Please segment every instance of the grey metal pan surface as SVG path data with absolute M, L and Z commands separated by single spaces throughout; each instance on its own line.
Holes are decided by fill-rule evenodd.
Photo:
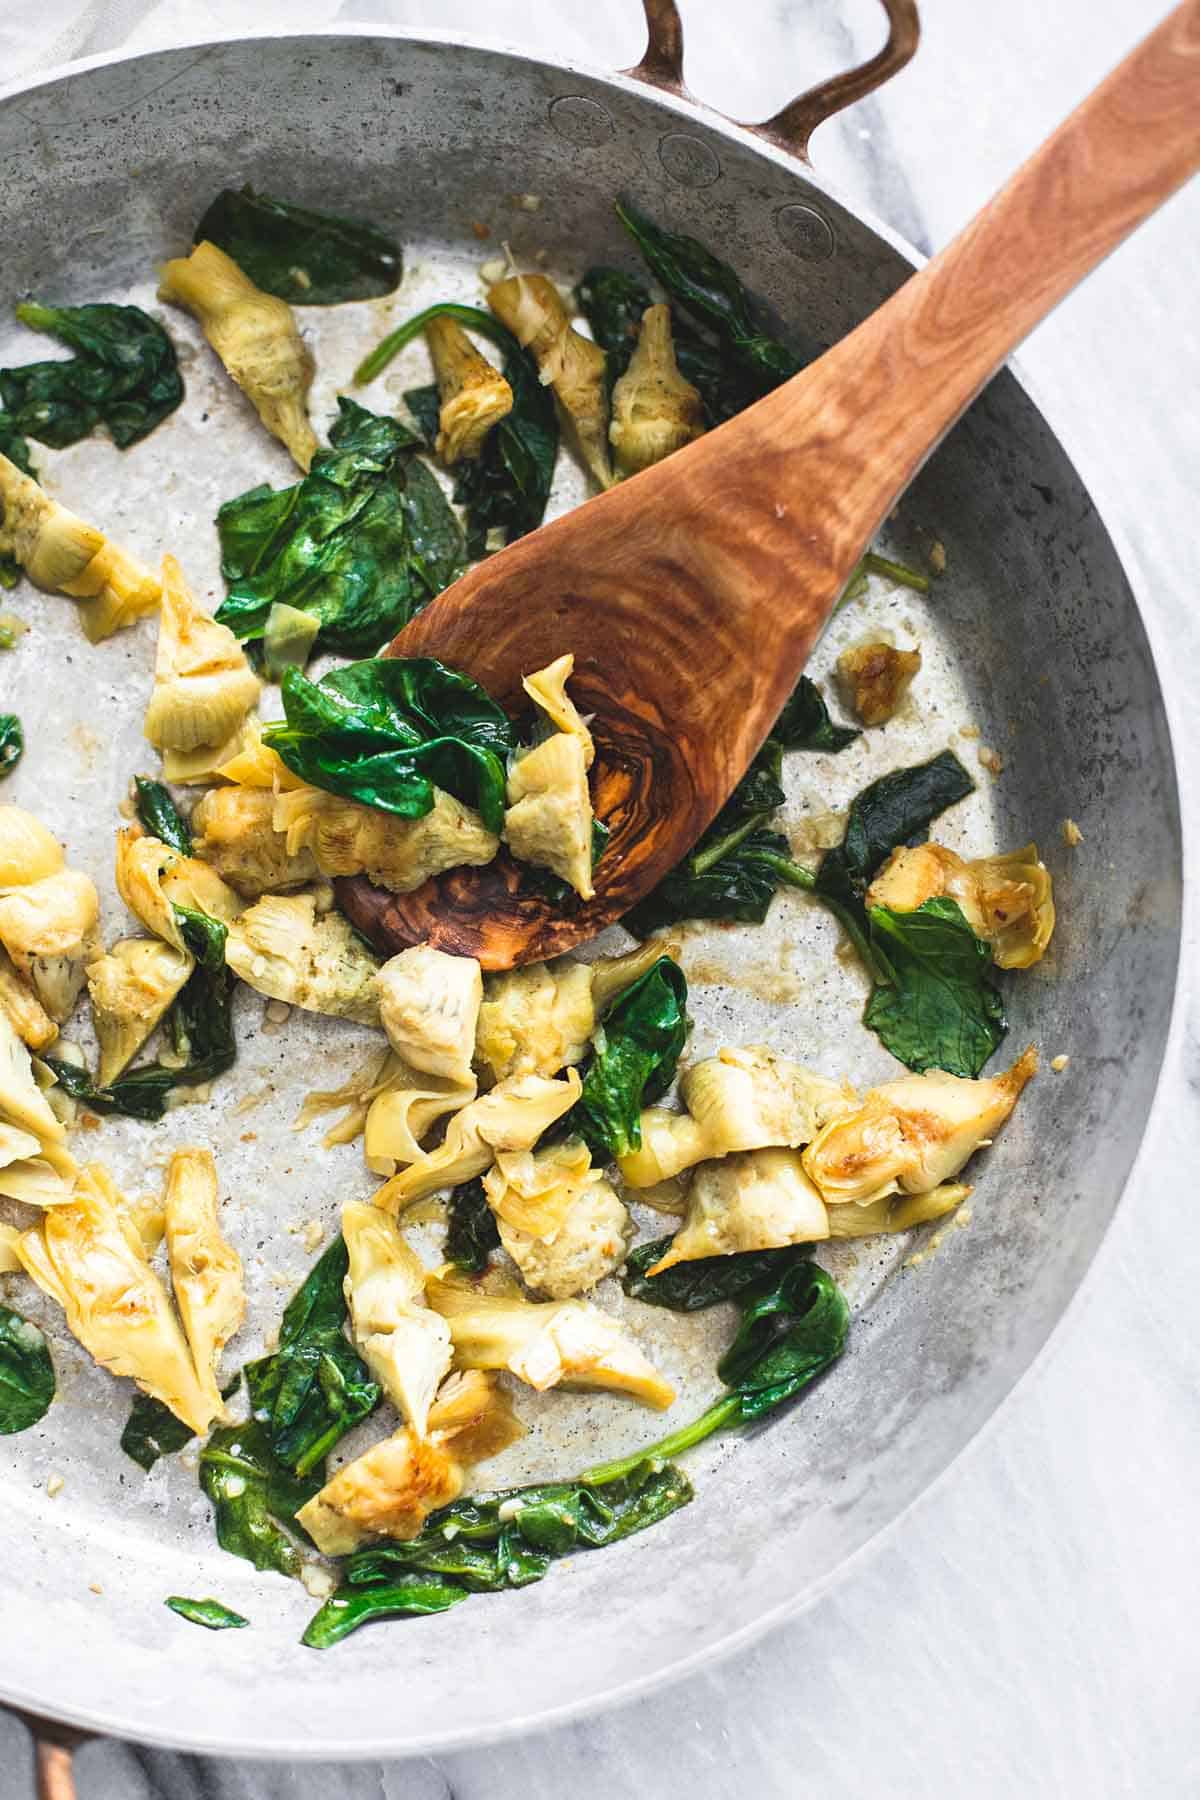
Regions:
M 364 1632 L 325 1656 L 298 1647 L 308 1596 L 218 1551 L 193 1471 L 178 1463 L 144 1478 L 115 1448 L 129 1394 L 90 1366 L 49 1311 L 61 1396 L 38 1430 L 6 1442 L 0 1469 L 10 1540 L 0 1697 L 71 1724 L 204 1751 L 315 1757 L 391 1756 L 493 1738 L 647 1689 L 814 1598 L 947 1467 L 1029 1365 L 1074 1293 L 1115 1210 L 1141 1138 L 1166 1040 L 1179 947 L 1180 838 L 1169 736 L 1146 636 L 1118 556 L 1079 478 L 1016 373 L 1001 375 L 924 470 L 890 529 L 889 548 L 917 557 L 940 538 L 949 567 L 928 601 L 879 586 L 833 625 L 813 664 L 816 674 L 869 622 L 921 643 L 927 664 L 910 713 L 841 758 L 811 758 L 789 773 L 788 825 L 799 839 L 874 774 L 952 743 L 980 784 L 940 837 L 973 852 L 1036 838 L 1055 875 L 1060 921 L 1051 956 L 1008 988 L 1014 1055 L 1030 1040 L 1071 1063 L 1036 1080 L 997 1146 L 976 1164 L 973 1221 L 913 1267 L 914 1242 L 842 1249 L 832 1261 L 857 1310 L 851 1352 L 803 1406 L 769 1427 L 691 1458 L 697 1501 L 650 1534 L 564 1566 L 540 1586 L 427 1620 Z M 4 297 L 153 300 L 155 263 L 186 248 L 198 212 L 219 187 L 243 180 L 395 226 L 410 266 L 401 294 L 368 307 L 302 315 L 319 357 L 318 424 L 367 343 L 436 293 L 478 294 L 477 266 L 503 239 L 565 280 L 593 260 L 632 260 L 610 208 L 616 193 L 720 248 L 804 348 L 828 345 L 895 289 L 918 259 L 891 234 L 849 210 L 807 166 L 674 94 L 455 40 L 344 32 L 213 44 L 87 65 L 0 100 Z M 208 1142 L 218 1155 L 230 1231 L 248 1264 L 252 1326 L 236 1348 L 252 1354 L 308 1260 L 295 1229 L 370 1189 L 354 1149 L 332 1156 L 290 1128 L 302 1092 L 340 1080 L 362 1056 L 361 1034 L 295 1014 L 277 1034 L 248 994 L 239 1009 L 240 1065 L 208 1104 L 173 1113 L 160 1128 L 108 1124 L 96 1147 L 132 1191 L 156 1186 L 166 1148 Z M 89 648 L 62 601 L 22 590 L 16 603 L 35 631 L 0 675 L 32 746 L 7 796 L 38 809 L 100 883 L 110 937 L 118 932 L 110 840 L 130 773 L 149 767 L 140 728 L 152 660 L 152 625 Z M 183 411 L 123 458 L 99 441 L 44 459 L 50 488 L 146 558 L 172 548 L 202 594 L 220 594 L 212 516 L 220 499 L 289 473 L 185 321 L 171 317 L 190 392 Z M 799 898 L 778 902 L 766 927 L 696 933 L 686 944 L 700 1055 L 725 1042 L 760 1041 L 860 1081 L 892 1066 L 856 1021 L 862 988 L 826 921 Z M 534 1425 L 503 1477 L 561 1472 L 654 1435 L 655 1425 L 628 1403 L 549 1396 L 521 1408 Z M 714 1353 L 728 1322 L 650 1320 L 645 1339 L 685 1390 L 679 1411 L 712 1392 Z M 218 1638 L 184 1627 L 161 1603 L 167 1593 L 216 1594 L 252 1618 L 255 1629 Z M 421 374 L 418 353 L 364 398 L 381 408 Z M 583 486 L 565 472 L 554 504 L 577 500 Z M 985 744 L 1004 762 L 996 777 L 977 763 Z M 1060 829 L 1069 816 L 1084 840 L 1068 850 Z

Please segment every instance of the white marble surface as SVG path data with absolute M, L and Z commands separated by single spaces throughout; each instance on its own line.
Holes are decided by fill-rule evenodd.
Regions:
M 1191 1003 L 1182 1015 L 1147 1147 L 1123 1209 L 1083 1292 L 1043 1360 L 975 1446 L 893 1534 L 810 1612 L 707 1674 L 608 1716 L 500 1748 L 413 1763 L 332 1768 L 209 1762 L 107 1742 L 86 1746 L 76 1762 L 81 1800 L 228 1799 L 463 1800 L 599 1800 L 618 1791 L 661 1797 L 928 1796 L 1193 1796 L 1200 1792 L 1200 1538 L 1194 1523 L 1200 1469 L 1200 1238 L 1190 1225 L 1200 1082 L 1200 1021 Z M 1023 358 L 1142 582 L 1173 710 L 1186 813 L 1198 807 L 1195 699 L 1200 673 L 1194 520 L 1200 455 L 1200 333 L 1196 321 L 1200 186 L 1145 227 L 1029 344 Z M 938 245 L 1165 8 L 1155 0 L 1011 0 L 1001 9 L 925 0 L 925 40 L 915 63 L 880 99 L 862 104 L 817 137 L 817 164 L 925 249 Z M 760 115 L 879 37 L 874 0 L 748 0 L 735 11 L 714 0 L 685 0 L 693 88 L 738 116 Z M 297 26 L 345 18 L 458 28 L 613 68 L 634 61 L 641 41 L 636 0 L 487 0 L 294 0 L 252 10 Z M 35 10 L 0 0 L 0 66 L 9 77 L 58 57 L 232 29 L 251 15 L 243 0 L 46 0 Z M 0 1715 L 0 1795 L 20 1800 L 33 1792 L 24 1729 Z

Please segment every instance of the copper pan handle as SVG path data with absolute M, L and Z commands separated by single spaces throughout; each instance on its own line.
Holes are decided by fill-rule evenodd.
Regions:
M 809 143 L 815 129 L 836 112 L 871 93 L 898 72 L 912 59 L 919 41 L 920 29 L 916 0 L 880 0 L 889 23 L 888 38 L 880 51 L 868 61 L 806 90 L 771 117 L 761 122 L 736 121 L 745 129 L 802 160 L 810 162 Z M 683 27 L 675 0 L 643 0 L 648 36 L 647 49 L 638 65 L 623 72 L 630 76 L 689 100 L 694 100 L 683 79 Z
M 74 1755 L 77 1748 L 88 1740 L 91 1734 L 31 1713 L 20 1713 L 20 1717 L 32 1734 L 36 1800 L 76 1800 L 76 1785 L 74 1771 Z

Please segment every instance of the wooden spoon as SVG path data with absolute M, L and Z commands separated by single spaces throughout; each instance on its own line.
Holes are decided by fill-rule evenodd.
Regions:
M 681 859 L 733 789 L 773 724 L 863 550 L 920 466 L 1011 351 L 1077 282 L 1200 167 L 1200 0 L 1186 0 L 1084 102 L 957 238 L 864 323 L 801 373 L 724 426 L 474 568 L 404 628 L 387 655 L 432 655 L 468 671 L 511 710 L 524 711 L 520 677 L 570 649 L 576 657 L 571 691 L 581 712 L 594 714 L 593 804 L 613 836 L 595 871 L 595 899 L 560 910 L 529 890 L 504 856 L 485 870 L 456 870 L 403 897 L 356 879 L 339 884 L 339 901 L 356 925 L 388 952 L 424 940 L 495 970 L 567 951 L 618 918 Z

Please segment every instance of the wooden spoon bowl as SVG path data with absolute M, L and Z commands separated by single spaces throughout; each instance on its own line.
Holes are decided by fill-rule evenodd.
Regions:
M 520 678 L 570 650 L 576 658 L 571 693 L 596 737 L 593 806 L 613 835 L 595 870 L 593 901 L 552 906 L 506 857 L 484 870 L 459 869 L 401 897 L 357 879 L 340 882 L 338 899 L 353 922 L 386 952 L 423 940 L 500 969 L 567 951 L 620 917 L 681 860 L 733 789 L 772 726 L 865 546 L 920 466 L 1010 352 L 1081 278 L 1200 167 L 1200 0 L 1185 0 L 1070 117 L 961 234 L 871 317 L 804 371 L 719 429 L 472 569 L 407 626 L 386 654 L 435 656 L 470 673 L 515 714 L 526 709 Z

